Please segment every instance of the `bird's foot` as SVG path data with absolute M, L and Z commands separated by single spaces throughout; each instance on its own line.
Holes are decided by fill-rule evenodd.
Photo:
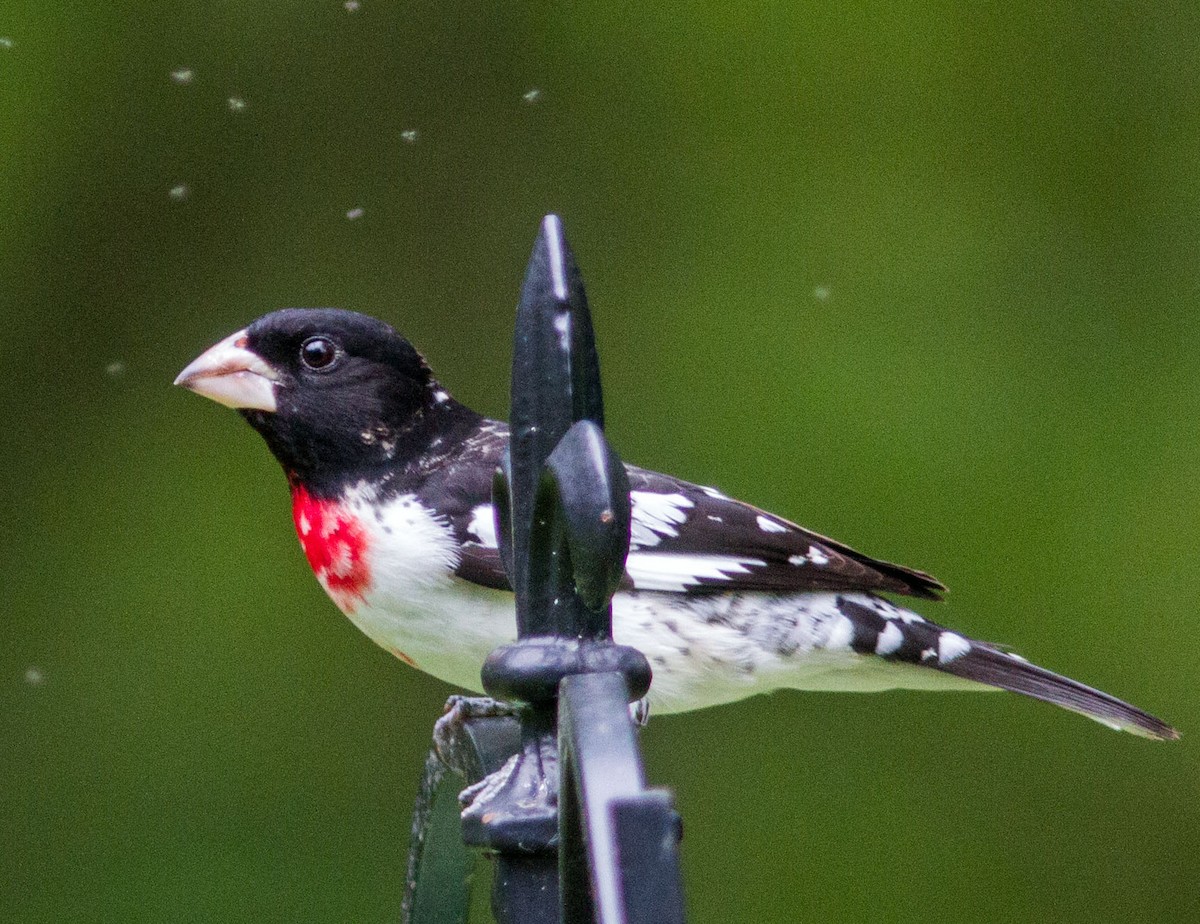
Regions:
M 488 697 L 471 697 L 453 694 L 446 702 L 443 714 L 435 723 L 433 734 L 434 747 L 439 759 L 448 767 L 465 773 L 468 763 L 462 754 L 465 740 L 464 729 L 468 722 L 477 719 L 513 716 L 517 713 L 511 704 Z

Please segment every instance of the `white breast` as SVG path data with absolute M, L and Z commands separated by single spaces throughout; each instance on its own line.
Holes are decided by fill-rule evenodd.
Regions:
M 515 618 L 512 594 L 464 582 L 453 574 L 459 560 L 458 546 L 450 526 L 411 494 L 402 495 L 382 506 L 372 503 L 371 489 L 362 486 L 349 492 L 342 503 L 357 519 L 367 539 L 366 559 L 371 575 L 370 587 L 361 602 L 346 614 L 369 638 L 401 659 L 456 686 L 479 690 L 479 670 L 488 651 L 515 637 Z

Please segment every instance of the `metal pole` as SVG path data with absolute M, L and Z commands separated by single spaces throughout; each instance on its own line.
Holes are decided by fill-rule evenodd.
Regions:
M 647 792 L 628 705 L 644 696 L 650 685 L 650 666 L 640 651 L 613 643 L 611 600 L 623 577 L 630 532 L 629 484 L 623 465 L 604 438 L 599 366 L 583 283 L 556 215 L 544 219 L 522 287 L 515 332 L 510 448 L 494 481 L 493 498 L 501 556 L 516 597 L 518 641 L 493 651 L 483 666 L 482 681 L 489 694 L 512 704 L 519 727 L 519 744 L 509 739 L 505 763 L 463 794 L 462 835 L 466 844 L 484 849 L 495 861 L 492 908 L 500 924 L 548 924 L 553 921 L 674 924 L 683 920 L 677 853 L 678 821 L 665 794 Z M 476 719 L 458 708 L 477 701 L 461 700 L 453 721 L 439 722 L 439 754 L 453 766 Z M 414 855 L 422 844 L 414 833 Z

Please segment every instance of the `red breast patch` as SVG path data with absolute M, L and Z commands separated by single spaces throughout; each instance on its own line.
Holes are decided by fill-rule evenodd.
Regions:
M 370 572 L 365 559 L 366 537 L 358 520 L 335 501 L 316 499 L 301 487 L 294 487 L 293 492 L 293 516 L 299 540 L 313 572 L 342 612 L 351 613 L 363 599 L 370 583 Z

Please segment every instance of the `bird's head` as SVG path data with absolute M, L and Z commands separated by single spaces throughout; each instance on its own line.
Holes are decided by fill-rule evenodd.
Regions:
M 466 411 L 441 388 L 421 355 L 388 324 L 357 313 L 333 309 L 284 309 L 266 315 L 208 349 L 181 372 L 175 383 L 240 412 L 261 435 L 290 476 L 312 488 L 343 481 L 346 476 L 376 467 L 398 467 L 427 450 L 436 432 L 450 428 Z

